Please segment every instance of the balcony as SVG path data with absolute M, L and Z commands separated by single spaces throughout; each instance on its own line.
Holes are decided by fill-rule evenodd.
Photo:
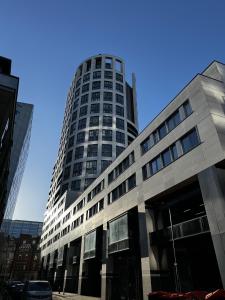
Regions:
M 196 218 L 177 224 L 173 225 L 173 238 L 174 240 L 178 240 L 184 238 L 201 234 L 206 233 L 210 231 L 207 218 L 206 215 L 201 217 Z M 167 227 L 167 228 L 150 233 L 150 240 L 152 245 L 157 245 L 164 244 L 172 240 L 172 235 L 171 226 Z

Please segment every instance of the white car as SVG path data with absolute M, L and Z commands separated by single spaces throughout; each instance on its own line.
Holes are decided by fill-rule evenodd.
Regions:
M 52 290 L 50 285 L 48 281 L 35 281 L 31 280 L 33 281 L 27 281 L 24 286 L 24 288 L 22 294 L 22 300 L 35 300 L 39 299 L 46 300 L 52 300 Z

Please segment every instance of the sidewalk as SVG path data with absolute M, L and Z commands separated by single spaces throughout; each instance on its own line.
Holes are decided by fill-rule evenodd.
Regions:
M 93 297 L 87 296 L 83 296 L 76 294 L 69 293 L 61 294 L 63 293 L 58 294 L 57 292 L 53 292 L 53 300 L 69 299 L 72 300 L 100 300 L 100 298 Z

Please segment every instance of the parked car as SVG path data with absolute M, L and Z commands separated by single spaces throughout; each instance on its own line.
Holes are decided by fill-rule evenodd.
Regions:
M 38 299 L 47 300 L 52 300 L 52 290 L 50 285 L 48 281 L 26 281 L 22 292 L 21 295 L 21 299 L 24 300 L 34 300 Z

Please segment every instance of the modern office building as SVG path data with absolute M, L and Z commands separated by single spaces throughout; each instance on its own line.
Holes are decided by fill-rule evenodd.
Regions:
M 16 110 L 14 126 L 13 140 L 13 144 L 12 148 L 11 155 L 7 188 L 7 195 L 6 193 L 7 204 L 4 216 L 4 219 L 12 219 L 16 203 L 17 198 L 23 175 L 28 154 L 29 146 L 30 142 L 32 122 L 33 106 L 32 104 L 17 102 L 16 106 Z
M 21 234 L 26 235 L 31 235 L 32 237 L 36 237 L 40 236 L 42 232 L 42 228 L 43 224 L 42 222 L 33 221 L 21 220 L 16 220 L 4 219 L 1 228 L 1 233 L 2 231 L 5 235 L 9 235 L 11 237 L 18 238 Z
M 136 102 L 136 97 L 135 78 L 133 74 L 132 87 L 125 81 L 125 65 L 121 58 L 110 55 L 100 55 L 92 57 L 84 61 L 78 68 L 76 72 L 69 91 L 66 105 L 58 155 L 56 163 L 54 167 L 47 206 L 49 210 L 57 204 L 64 191 L 70 191 L 75 195 L 73 199 L 79 196 L 102 171 L 134 140 L 138 133 Z
M 15 113 L 19 81 L 19 78 L 11 75 L 11 60 L 0 56 L 0 121 L 1 119 L 0 126 L 0 226 L 5 212 L 7 201 L 7 186 L 9 171 L 11 150 L 12 146 L 13 136 L 13 130 Z
M 100 299 L 147 299 L 148 292 L 159 290 L 179 291 L 208 290 L 225 287 L 225 115 L 225 64 L 214 61 L 201 74 L 197 74 L 120 155 L 75 201 L 68 205 L 67 194 L 62 195 L 57 204 L 49 210 L 44 223 L 41 241 L 42 277 L 50 280 L 53 284 L 62 286 L 65 291 L 94 296 Z

